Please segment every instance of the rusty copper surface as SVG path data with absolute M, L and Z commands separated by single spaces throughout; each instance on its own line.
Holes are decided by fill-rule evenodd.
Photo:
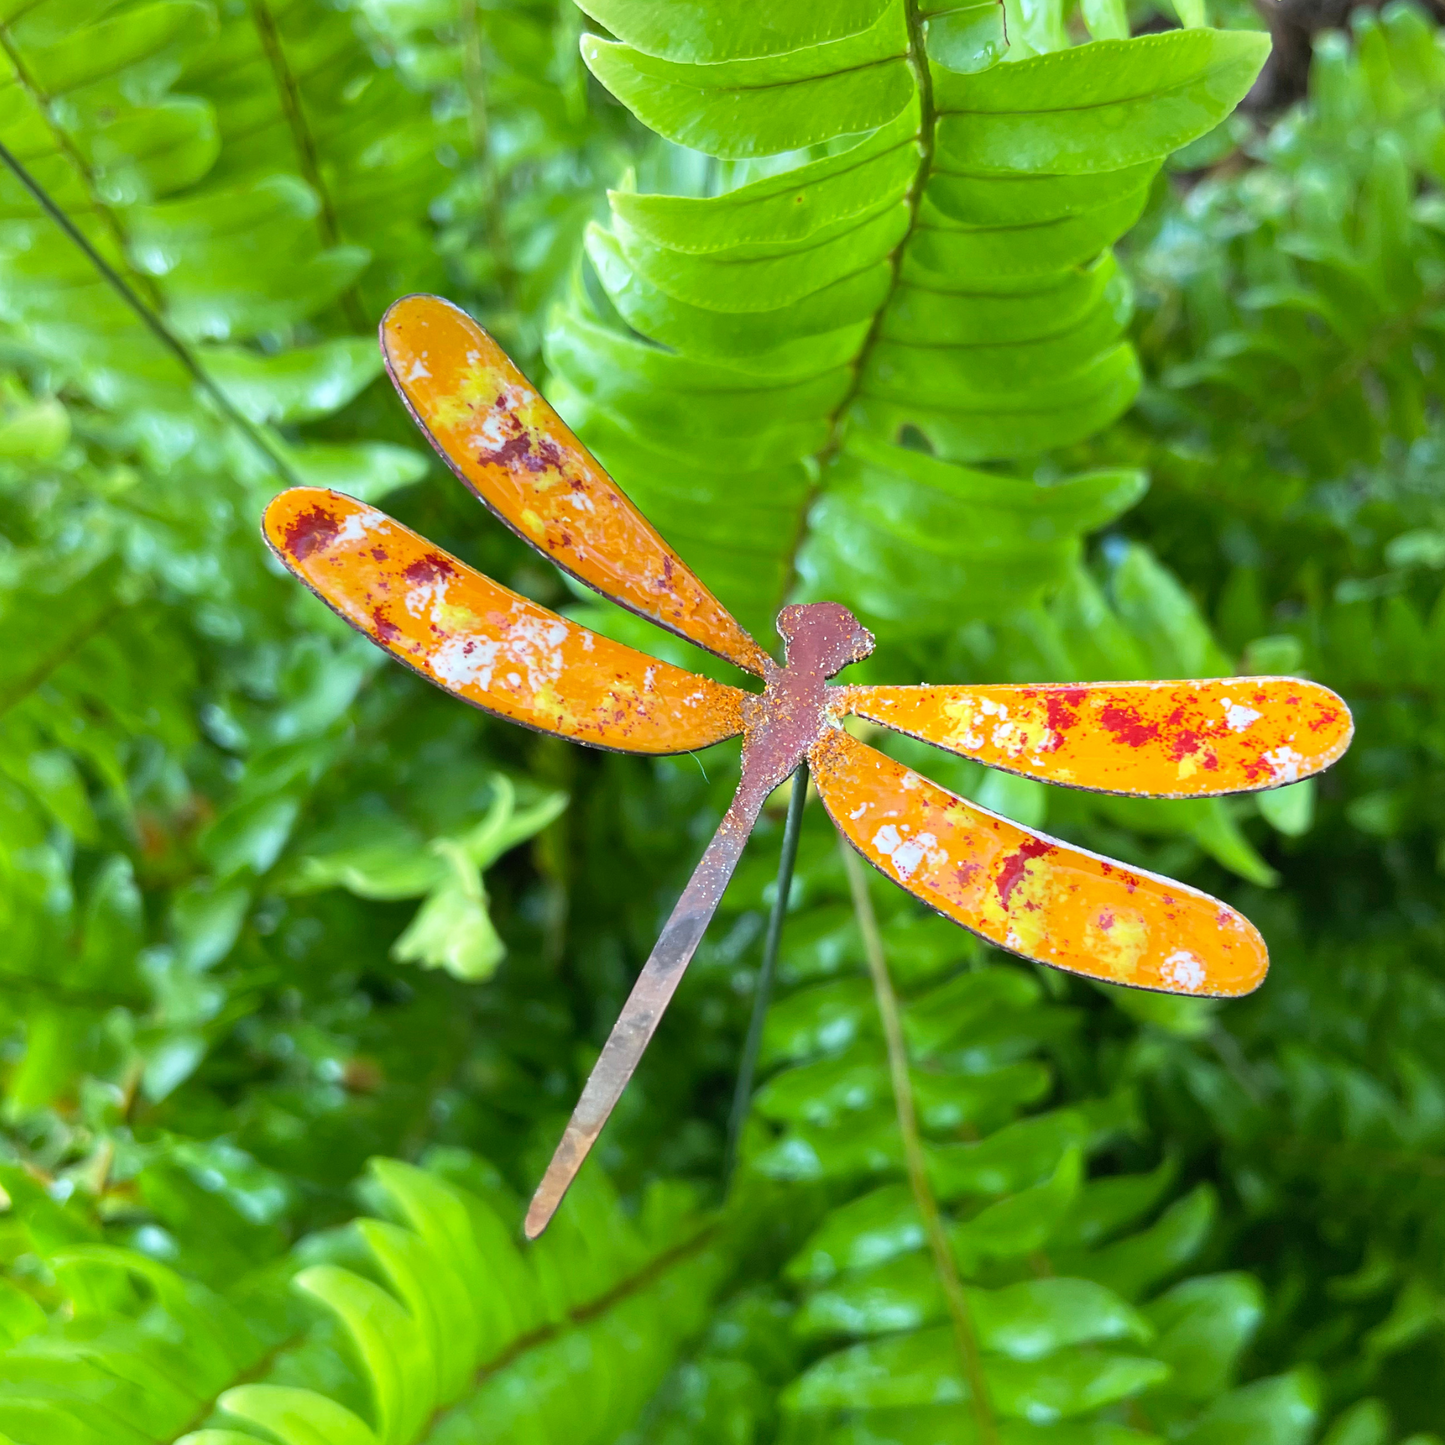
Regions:
M 1005 950 L 1095 979 L 1196 996 L 1235 996 L 1258 986 L 1268 965 L 1260 934 L 1235 910 L 1199 891 L 1071 846 L 977 807 L 846 733 L 842 720 L 852 714 L 996 767 L 1068 786 L 1156 796 L 1196 796 L 1279 786 L 1316 773 L 1342 755 L 1352 732 L 1348 708 L 1324 687 L 1290 678 L 1019 686 L 879 687 L 829 685 L 827 679 L 871 652 L 874 640 L 845 607 L 832 602 L 785 607 L 777 618 L 786 662 L 773 663 L 669 548 L 480 327 L 447 302 L 412 296 L 396 304 L 382 326 L 387 366 L 413 414 L 456 473 L 503 520 L 544 555 L 618 602 L 763 678 L 761 695 L 715 683 L 600 636 L 498 585 L 373 508 L 335 492 L 303 487 L 279 495 L 266 510 L 264 535 L 282 562 L 361 633 L 441 688 L 510 720 L 595 747 L 646 753 L 681 752 L 743 734 L 741 779 L 735 796 L 648 959 L 598 1060 L 526 1217 L 530 1238 L 545 1228 L 630 1078 L 713 915 L 766 798 L 806 758 L 833 823 L 870 863 L 928 905 Z
M 549 1222 L 630 1079 L 711 920 L 767 796 L 796 770 L 815 743 L 830 729 L 826 679 L 873 650 L 873 637 L 841 606 L 832 602 L 786 607 L 776 623 L 785 645 L 785 666 L 764 659 L 765 692 L 745 698 L 741 777 L 735 796 L 645 964 L 598 1059 L 528 1211 L 524 1227 L 528 1238 L 536 1238 Z

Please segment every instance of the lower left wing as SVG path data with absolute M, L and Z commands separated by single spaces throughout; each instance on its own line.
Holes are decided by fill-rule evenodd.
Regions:
M 744 692 L 650 657 L 575 624 L 487 578 L 380 511 L 343 494 L 319 488 L 293 488 L 275 497 L 264 512 L 263 535 L 280 560 L 352 626 L 436 685 L 478 707 L 534 729 L 610 750 L 654 754 L 678 753 L 702 748 L 741 733 Z
M 1183 884 L 1112 861 L 1032 831 L 953 794 L 837 728 L 830 728 L 809 754 L 820 796 L 835 825 L 866 860 L 929 906 L 997 946 L 1036 961 L 1102 981 L 1160 991 L 1214 997 L 1248 994 L 1261 983 L 1269 964 L 1264 941 L 1250 922 L 1224 903 Z

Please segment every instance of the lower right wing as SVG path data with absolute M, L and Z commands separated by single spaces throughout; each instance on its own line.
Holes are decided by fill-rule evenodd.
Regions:
M 866 860 L 932 908 L 998 946 L 1035 961 L 1106 982 L 1195 996 L 1230 997 L 1252 992 L 1262 981 L 1269 963 L 1264 943 L 1254 925 L 1226 904 L 1185 885 L 1104 858 L 1034 832 L 951 793 L 837 728 L 831 728 L 810 752 L 813 775 L 825 807 L 836 826 Z

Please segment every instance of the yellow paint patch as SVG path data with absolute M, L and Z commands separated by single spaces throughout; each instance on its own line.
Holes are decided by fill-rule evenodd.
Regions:
M 1046 722 L 1037 718 L 1015 718 L 993 730 L 994 743 L 1010 758 L 1016 758 L 1025 752 L 1039 752 L 1049 747 L 1054 739 L 1053 731 Z
M 974 730 L 976 706 L 973 697 L 965 695 L 957 701 L 946 705 L 943 710 L 948 721 L 947 728 L 947 738 L 954 743 L 969 746 L 977 746 Z
M 1053 894 L 1055 889 L 1054 870 L 1044 858 L 1030 860 L 1025 864 L 1023 874 L 1010 890 L 1007 908 L 1009 945 L 1031 954 L 1037 954 L 1046 947 L 1050 930 Z
M 1084 933 L 1084 948 L 1097 959 L 1103 970 L 1112 978 L 1123 983 L 1133 982 L 1137 977 L 1139 966 L 1148 944 L 1149 929 L 1143 915 L 1135 909 L 1103 908 L 1089 920 Z

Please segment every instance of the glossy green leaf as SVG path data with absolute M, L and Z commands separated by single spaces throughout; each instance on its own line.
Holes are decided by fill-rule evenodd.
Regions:
M 768 156 L 881 126 L 898 115 L 913 96 L 902 4 L 889 5 L 869 28 L 843 38 L 765 58 L 713 62 L 706 65 L 680 64 L 592 36 L 583 38 L 583 56 L 592 72 L 651 128 L 675 142 L 727 158 Z
M 1254 80 L 1269 47 L 1264 36 L 1247 32 L 1192 29 L 1124 40 L 1098 40 L 1092 46 L 1061 50 L 969 76 L 941 76 L 934 95 L 940 114 L 938 145 L 946 165 L 952 158 L 974 170 L 1076 175 L 1115 170 L 1149 161 L 1204 133 L 1237 104 Z
M 287 1445 L 376 1445 L 377 1437 L 363 1421 L 340 1405 L 311 1391 L 264 1385 L 241 1385 L 220 1396 L 219 1404 L 227 1414 L 258 1426 Z M 198 1440 L 193 1436 L 193 1445 L 205 1445 L 203 1436 Z

